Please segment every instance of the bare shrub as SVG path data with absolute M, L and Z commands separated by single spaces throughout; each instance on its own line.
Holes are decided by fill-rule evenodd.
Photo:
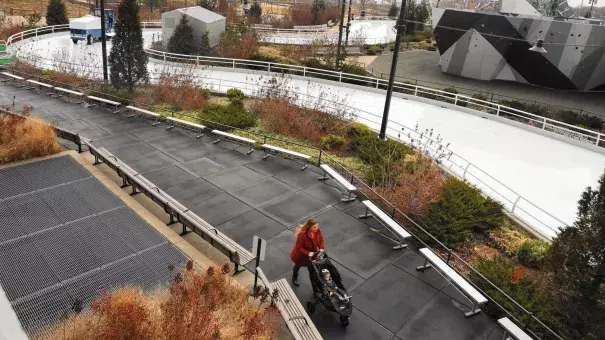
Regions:
M 10 114 L 0 113 L 0 145 L 0 164 L 29 159 L 57 153 L 62 150 L 61 146 L 57 141 L 57 137 L 53 129 L 49 126 L 39 121 L 16 116 Z
M 201 87 L 195 84 L 192 76 L 180 75 L 174 75 L 166 73 L 160 75 L 155 85 L 143 88 L 139 88 L 136 99 L 137 102 L 143 102 L 150 106 L 162 104 L 170 105 L 176 111 L 201 109 L 206 105 L 207 101 Z
M 254 303 L 249 302 L 248 291 L 234 285 L 229 277 L 229 268 L 217 269 L 210 267 L 207 271 L 196 270 L 190 261 L 186 269 L 177 274 L 169 289 L 161 289 L 149 294 L 134 288 L 123 288 L 109 294 L 103 294 L 92 303 L 90 310 L 70 317 L 44 333 L 42 338 L 83 340 L 110 339 L 137 339 L 180 340 L 199 339 L 203 340 L 228 339 L 249 339 L 262 340 L 275 339 L 279 323 L 279 316 L 274 304 L 277 294 L 271 296 L 267 290 L 258 290 L 254 296 Z

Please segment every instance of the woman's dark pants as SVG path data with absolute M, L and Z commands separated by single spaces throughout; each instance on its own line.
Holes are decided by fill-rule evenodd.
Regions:
M 310 258 L 307 257 L 304 262 L 306 263 L 303 265 L 295 264 L 294 268 L 293 269 L 293 279 L 297 279 L 301 267 L 305 266 L 308 269 L 310 278 L 312 284 L 313 292 L 315 293 L 319 293 L 319 289 L 316 287 L 316 283 L 317 279 L 315 276 L 314 270 L 315 270 L 312 265 Z

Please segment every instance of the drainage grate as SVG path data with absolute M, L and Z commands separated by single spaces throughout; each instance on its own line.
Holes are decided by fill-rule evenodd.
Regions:
M 10 199 L 6 201 L 11 211 L 16 217 L 19 222 L 21 227 L 26 229 L 29 234 L 62 224 L 60 220 L 49 206 L 41 197 L 36 195 L 36 193 L 32 193 L 30 194 Z
M 87 204 L 96 213 L 97 213 L 123 206 L 123 202 L 121 201 L 109 190 L 95 178 L 91 178 L 86 180 L 76 182 L 68 185 L 83 198 L 85 204 Z
M 160 278 L 148 267 L 140 260 L 140 256 L 135 256 L 111 265 L 107 267 L 105 271 L 108 282 L 108 290 L 113 290 L 113 289 L 125 286 L 136 286 L 146 290 L 152 290 L 158 287 L 160 283 Z
M 145 264 L 155 272 L 164 283 L 171 281 L 175 276 L 179 269 L 180 269 L 184 266 L 188 259 L 184 256 L 182 252 L 169 243 L 165 244 L 147 251 L 140 255 Z M 168 269 L 171 265 L 175 268 L 172 270 Z
M 0 199 L 3 199 L 14 196 L 29 192 L 33 190 L 29 182 L 26 178 L 21 175 L 20 167 L 8 167 L 10 168 L 0 169 Z
M 17 219 L 4 202 L 0 202 L 0 243 L 19 237 L 23 235 L 27 234 L 27 228 L 21 227 Z
M 61 220 L 64 223 L 76 220 L 93 214 L 92 209 L 87 205 L 82 197 L 76 193 L 76 191 L 69 185 L 63 185 L 43 191 L 42 196 L 46 202 Z
M 13 305 L 15 311 L 25 331 L 29 334 L 41 334 L 48 327 L 63 317 L 68 316 L 73 305 L 73 301 L 63 287 L 58 286 L 51 289 L 39 293 Z
M 57 279 L 50 270 L 44 259 L 29 239 L 23 239 L 0 246 L 0 284 L 6 293 L 9 301 L 13 301 L 58 283 Z
M 86 308 L 96 298 L 98 298 L 101 292 L 107 291 L 110 285 L 110 281 L 105 270 L 96 270 L 76 279 L 74 279 L 64 284 L 65 289 L 74 300 L 80 300 Z
M 24 177 L 30 182 L 33 187 L 39 190 L 65 183 L 75 181 L 86 178 L 91 177 L 90 173 L 69 156 L 64 156 L 60 157 L 54 158 L 39 162 L 29 163 L 19 167 L 22 175 Z
M 133 252 L 115 233 L 102 222 L 98 216 L 92 216 L 69 224 L 73 231 L 75 236 L 80 242 L 89 252 L 93 253 L 101 265 L 107 264 L 132 254 Z
M 160 234 L 143 220 L 134 212 L 128 208 L 124 207 L 119 209 L 113 210 L 99 215 L 102 221 L 114 231 L 133 251 L 138 252 L 163 242 L 166 240 Z

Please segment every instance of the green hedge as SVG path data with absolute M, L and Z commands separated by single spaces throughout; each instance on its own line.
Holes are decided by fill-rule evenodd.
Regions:
M 222 124 L 243 129 L 250 127 L 255 126 L 257 117 L 240 105 L 212 103 L 207 105 L 204 108 L 202 112 L 198 112 L 197 117 L 204 120 L 203 124 L 211 128 L 216 128 L 223 129 L 226 127 L 219 125 Z M 219 123 L 219 124 L 213 124 L 207 121 Z
M 543 264 L 548 255 L 550 244 L 542 240 L 535 239 L 531 239 L 525 241 L 517 248 L 516 253 L 518 261 L 522 264 L 529 267 L 536 268 L 540 268 Z
M 436 203 L 432 203 L 428 214 L 425 220 L 425 224 L 428 232 L 447 245 L 454 248 L 464 245 L 474 233 L 483 233 L 503 223 L 505 215 L 502 211 L 502 205 L 494 200 L 484 197 L 479 189 L 467 183 L 456 178 L 448 178 L 443 188 L 442 199 Z

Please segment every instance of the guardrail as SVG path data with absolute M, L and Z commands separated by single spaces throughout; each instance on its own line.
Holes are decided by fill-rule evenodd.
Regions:
M 537 338 L 536 333 L 530 329 L 530 322 L 532 321 L 541 327 L 543 332 L 548 332 L 557 339 L 564 340 L 559 336 L 523 306 L 503 291 L 480 273 L 451 249 L 437 239 L 416 222 L 375 191 L 361 179 L 343 165 L 321 149 L 303 145 L 261 134 L 245 131 L 263 139 L 265 143 L 270 139 L 293 145 L 304 147 L 315 152 L 318 164 L 329 162 L 332 166 L 344 176 L 351 178 L 351 182 L 357 186 L 361 194 L 378 203 L 384 210 L 389 212 L 394 219 L 399 221 L 407 228 L 413 228 L 418 232 L 410 232 L 416 242 L 431 249 L 441 249 L 443 252 L 434 252 L 442 257 L 447 256 L 458 270 L 463 269 L 472 273 L 485 282 L 513 304 L 526 318 L 524 323 L 473 282 L 469 281 L 473 286 L 479 290 L 504 313 L 520 324 L 524 324 L 527 331 Z M 172 206 L 165 207 L 165 211 L 174 213 L 183 212 L 186 208 L 176 202 L 166 199 L 167 195 L 161 195 L 158 188 L 151 188 L 149 184 L 140 178 L 138 182 L 134 181 L 129 182 L 139 190 L 147 188 L 146 195 L 159 196 L 152 200 L 159 204 L 164 204 L 172 203 Z M 435 157 L 430 152 L 430 143 L 420 142 L 415 147 L 421 152 L 430 157 Z M 186 219 L 187 215 L 182 217 L 177 216 L 177 221 L 187 223 L 187 226 L 195 230 L 195 225 L 190 223 L 196 223 L 195 219 Z M 124 99 L 102 93 L 100 94 L 113 100 L 124 101 Z M 226 129 L 237 130 L 243 130 L 218 123 L 213 123 Z M 209 226 L 207 236 L 212 237 L 216 229 Z M 196 117 L 188 116 L 192 119 L 196 119 L 202 123 L 207 121 Z M 438 161 L 448 157 L 446 153 L 437 158 Z M 224 249 L 229 252 L 234 249 L 228 245 Z M 114 158 L 114 162 L 119 166 L 120 161 Z M 105 157 L 107 161 L 111 163 L 111 157 Z M 419 237 L 417 233 L 421 233 L 425 238 Z M 305 98 L 301 98 L 300 102 L 306 102 Z M 134 106 L 137 103 L 126 101 Z M 91 153 L 95 152 L 94 146 L 92 146 Z M 393 131 L 399 131 L 390 127 L 388 128 Z M 204 229 L 198 229 L 202 234 Z M 183 216 L 191 213 L 184 212 Z M 427 242 L 437 246 L 430 246 Z M 437 153 L 441 148 L 437 147 Z M 65 86 L 70 87 L 69 85 L 61 84 Z M 424 145 L 423 149 L 420 145 Z
M 485 194 L 502 203 L 505 209 L 526 223 L 532 231 L 547 239 L 551 239 L 558 232 L 558 228 L 567 224 L 563 221 L 524 197 L 471 162 L 434 140 L 433 136 L 411 127 L 405 126 L 391 120 L 388 127 L 391 136 L 418 148 L 417 141 L 423 141 L 422 145 L 432 157 L 458 177 L 469 181 L 481 189 Z M 531 122 L 535 122 L 535 128 L 555 129 L 555 132 L 567 132 L 572 135 L 579 133 L 566 127 L 576 128 L 564 123 L 561 127 L 547 122 L 541 117 L 510 108 L 505 108 L 499 105 L 494 109 L 490 102 L 422 87 L 405 84 L 396 84 L 394 91 L 415 95 L 420 97 L 437 98 L 456 104 L 463 103 L 492 110 L 491 114 L 508 118 L 526 119 Z M 386 88 L 386 81 L 363 76 L 357 76 L 339 72 L 315 69 L 298 66 L 254 61 L 197 56 L 195 60 L 196 65 L 207 65 L 234 68 L 249 68 L 253 65 L 258 69 L 270 71 L 285 70 L 289 73 L 310 76 L 330 77 L 342 82 L 358 81 L 375 82 L 371 87 Z M 299 92 L 297 105 L 306 106 L 320 100 L 331 110 L 345 109 L 354 112 L 357 118 L 375 129 L 379 129 L 381 117 L 370 112 L 322 98 L 318 98 Z M 249 81 L 243 82 L 232 80 L 217 79 L 207 76 L 202 79 L 203 85 L 214 91 L 223 93 L 234 87 L 242 89 L 248 96 L 256 96 L 260 86 Z M 174 61 L 175 54 L 147 50 L 149 54 L 167 61 Z M 592 137 L 596 141 L 601 141 L 600 136 L 586 136 L 587 141 Z M 192 56 L 186 56 L 185 62 L 191 61 Z M 441 156 L 448 153 L 448 157 Z

